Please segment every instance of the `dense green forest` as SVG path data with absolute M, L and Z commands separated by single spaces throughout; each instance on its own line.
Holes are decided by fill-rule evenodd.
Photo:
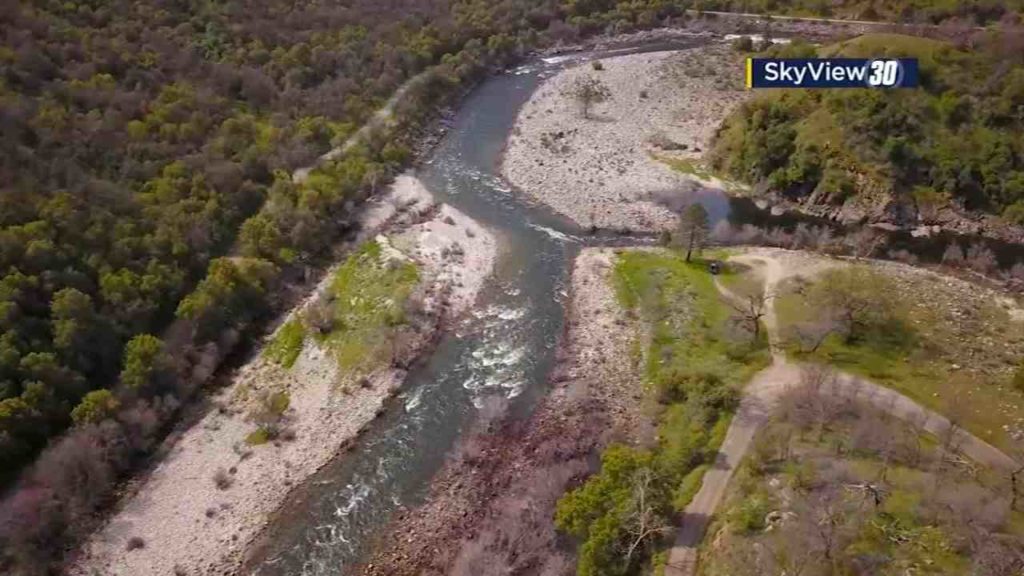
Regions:
M 818 50 L 822 54 L 854 57 L 887 55 L 919 57 L 922 88 L 890 91 L 865 90 L 787 90 L 760 95 L 734 114 L 721 131 L 712 158 L 713 165 L 731 175 L 799 198 L 813 193 L 819 203 L 842 204 L 851 194 L 897 200 L 927 217 L 929 211 L 953 201 L 966 208 L 997 213 L 1016 223 L 1024 223 L 1024 60 L 1024 29 L 1005 27 L 1000 30 L 972 35 L 969 49 L 930 39 L 884 34 L 868 35 Z M 793 45 L 776 51 L 814 55 L 814 47 Z

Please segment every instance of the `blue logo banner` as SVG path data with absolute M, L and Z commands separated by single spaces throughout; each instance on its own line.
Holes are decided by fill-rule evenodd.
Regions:
M 781 58 L 748 58 L 746 62 L 746 88 L 917 88 L 919 81 L 918 60 L 911 58 L 887 58 L 869 59 L 835 58 L 799 59 Z

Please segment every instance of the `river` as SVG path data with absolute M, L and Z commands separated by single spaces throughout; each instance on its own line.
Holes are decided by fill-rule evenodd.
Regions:
M 546 390 L 547 377 L 554 363 L 556 346 L 562 332 L 569 265 L 584 240 L 580 229 L 566 220 L 522 200 L 499 175 L 500 158 L 517 113 L 543 79 L 567 64 L 614 54 L 694 46 L 705 40 L 698 39 L 540 60 L 486 80 L 465 99 L 444 138 L 415 173 L 440 202 L 449 203 L 494 231 L 501 248 L 497 266 L 471 316 L 445 337 L 426 361 L 411 371 L 400 393 L 350 452 L 341 455 L 295 491 L 250 556 L 251 572 L 263 576 L 291 575 L 318 576 L 345 574 L 369 552 L 368 547 L 400 507 L 414 507 L 423 497 L 430 481 L 488 396 L 495 395 L 512 400 L 510 408 L 516 415 L 526 416 Z M 719 200 L 709 195 L 709 210 L 724 217 Z
M 486 80 L 465 99 L 445 137 L 415 173 L 439 201 L 451 204 L 494 231 L 501 247 L 497 266 L 472 314 L 445 336 L 431 355 L 409 373 L 400 393 L 347 454 L 342 454 L 296 490 L 248 557 L 248 572 L 262 576 L 296 575 L 315 576 L 350 574 L 398 510 L 420 504 L 431 481 L 488 396 L 510 399 L 514 415 L 526 416 L 544 393 L 563 325 L 569 265 L 582 244 L 610 242 L 608 237 L 593 239 L 571 223 L 522 200 L 498 174 L 501 155 L 518 111 L 543 79 L 564 66 L 614 54 L 692 47 L 708 40 L 694 37 L 667 45 L 653 45 L 540 60 Z M 821 224 L 825 222 L 796 216 L 773 217 L 744 199 L 730 199 L 720 191 L 702 190 L 695 196 L 708 210 L 712 223 L 727 217 L 731 222 L 790 227 L 801 221 Z M 894 237 L 901 245 L 931 255 L 939 248 L 935 241 L 909 241 L 907 235 Z

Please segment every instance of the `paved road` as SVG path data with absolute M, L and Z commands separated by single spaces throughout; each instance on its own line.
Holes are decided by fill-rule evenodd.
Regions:
M 778 400 L 787 390 L 800 385 L 801 366 L 787 361 L 779 345 L 778 326 L 773 307 L 769 305 L 765 318 L 773 359 L 772 365 L 758 373 L 744 390 L 744 394 L 712 468 L 705 474 L 702 486 L 680 518 L 681 525 L 670 553 L 664 576 L 692 576 L 696 574 L 699 548 L 710 520 L 722 500 L 732 474 L 747 452 L 757 431 L 767 422 Z M 840 373 L 828 393 L 860 398 L 901 419 L 916 423 L 930 433 L 941 436 L 950 430 L 949 419 L 919 405 L 909 398 L 892 390 L 852 375 Z M 1015 469 L 1017 465 L 1015 461 L 993 446 L 961 429 L 956 429 L 954 441 L 963 454 L 972 460 L 996 469 Z M 766 294 L 773 294 L 781 281 L 794 273 L 771 250 L 760 250 L 753 253 L 736 256 L 731 260 L 755 266 L 763 276 Z M 716 286 L 726 299 L 743 303 L 743 298 L 729 290 L 716 280 Z

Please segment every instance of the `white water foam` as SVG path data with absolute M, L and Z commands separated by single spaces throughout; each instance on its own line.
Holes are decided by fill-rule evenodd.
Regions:
M 580 242 L 579 238 L 545 226 L 533 223 L 530 223 L 529 227 L 544 233 L 553 239 L 565 242 Z

